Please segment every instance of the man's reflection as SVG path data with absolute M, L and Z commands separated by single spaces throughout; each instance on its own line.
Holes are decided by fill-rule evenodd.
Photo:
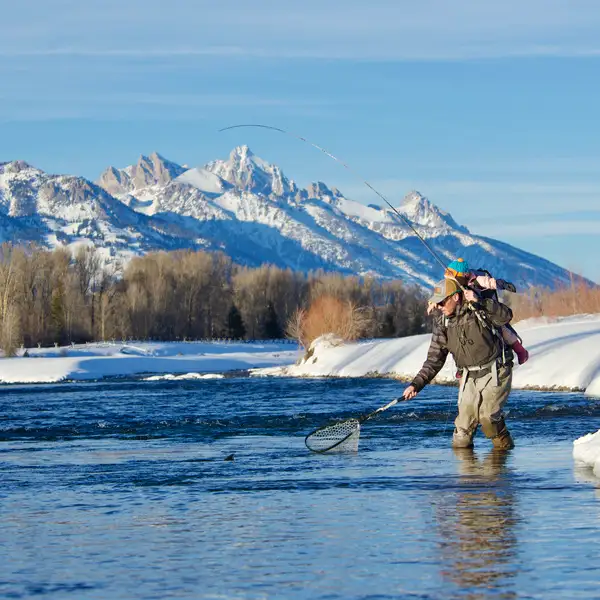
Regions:
M 460 590 L 460 597 L 475 599 L 489 596 L 491 591 L 497 598 L 516 598 L 516 593 L 510 590 L 511 581 L 517 570 L 514 499 L 510 474 L 505 465 L 508 452 L 493 450 L 480 461 L 472 449 L 454 449 L 460 476 L 458 486 L 445 494 L 442 502 L 437 506 L 436 517 L 441 530 L 441 547 L 443 564 L 442 577 L 458 586 Z

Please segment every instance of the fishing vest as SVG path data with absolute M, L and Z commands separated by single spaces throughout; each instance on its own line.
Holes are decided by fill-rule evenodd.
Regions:
M 457 367 L 461 369 L 486 365 L 491 363 L 502 355 L 502 341 L 495 329 L 481 321 L 473 310 L 462 310 L 458 308 L 460 312 L 453 317 L 443 319 L 447 334 L 447 348 L 454 358 Z

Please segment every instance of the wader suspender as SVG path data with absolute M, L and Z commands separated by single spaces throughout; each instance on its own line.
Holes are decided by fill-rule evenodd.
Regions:
M 503 337 L 499 330 L 491 323 L 487 319 L 480 311 L 474 308 L 469 305 L 471 310 L 473 311 L 476 317 L 480 322 L 483 326 L 490 330 L 494 336 L 499 340 L 501 348 L 502 361 L 502 365 L 506 365 L 506 345 Z
M 498 329 L 492 324 L 488 322 L 486 318 L 478 310 L 474 310 L 476 316 L 483 325 L 489 329 L 492 333 L 499 341 L 501 346 L 502 364 L 503 366 L 506 365 L 506 344 L 502 335 Z M 499 384 L 497 373 L 497 368 L 496 371 L 496 376 Z

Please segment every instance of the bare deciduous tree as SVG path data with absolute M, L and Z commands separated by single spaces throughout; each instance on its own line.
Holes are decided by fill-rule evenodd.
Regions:
M 372 278 L 347 277 L 322 271 L 304 274 L 266 264 L 257 268 L 239 267 L 223 254 L 197 251 L 156 252 L 133 258 L 123 270 L 117 265 L 103 265 L 97 250 L 92 247 L 80 247 L 73 256 L 65 247 L 50 251 L 32 246 L 16 247 L 5 244 L 0 249 L 0 334 L 8 353 L 13 352 L 15 343 L 36 344 L 66 343 L 117 337 L 153 338 L 165 340 L 244 335 L 248 340 L 283 335 L 282 331 L 304 343 L 325 326 L 347 338 L 408 335 L 426 330 L 425 301 L 422 293 L 399 282 L 380 282 Z

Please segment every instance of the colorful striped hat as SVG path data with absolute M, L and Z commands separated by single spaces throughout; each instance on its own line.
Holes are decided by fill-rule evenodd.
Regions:
M 468 263 L 462 258 L 459 258 L 449 263 L 446 269 L 445 275 L 453 277 L 460 276 L 464 276 L 468 275 L 470 271 Z

